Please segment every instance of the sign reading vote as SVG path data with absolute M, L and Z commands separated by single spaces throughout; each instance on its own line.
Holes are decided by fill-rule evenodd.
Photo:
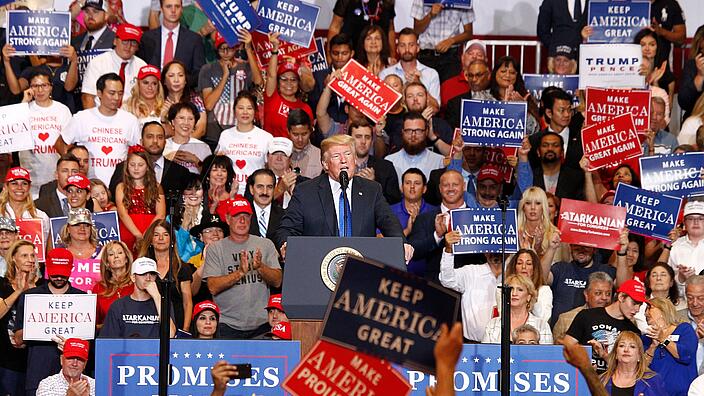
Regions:
M 240 42 L 237 33 L 240 30 L 244 30 L 251 31 L 258 26 L 260 22 L 255 11 L 248 0 L 196 0 L 203 11 L 214 25 L 217 30 L 223 37 L 228 44 L 233 46 Z
M 27 102 L 0 107 L 0 129 L 3 133 L 0 137 L 0 153 L 9 153 L 17 151 L 30 150 L 34 148 L 33 136 L 30 127 L 30 112 Z
M 351 59 L 341 70 L 341 78 L 335 78 L 330 81 L 328 85 L 332 91 L 336 93 L 376 123 L 401 99 L 401 94 L 391 88 L 354 59 Z
M 252 377 L 247 379 L 234 379 L 228 382 L 226 394 L 239 395 L 284 396 L 285 392 L 281 387 L 282 382 L 300 361 L 300 345 L 299 341 L 172 339 L 170 343 L 170 358 L 171 372 L 169 390 L 169 395 L 209 395 L 213 387 L 210 371 L 217 361 L 224 360 L 232 364 L 250 363 L 252 367 Z M 158 394 L 159 370 L 159 339 L 102 339 L 96 339 L 96 395 L 129 396 Z
M 619 0 L 617 1 L 593 1 L 589 2 L 588 17 L 588 23 L 593 29 L 593 33 L 588 39 L 588 43 L 633 43 L 636 34 L 641 30 L 650 26 L 650 13 L 651 1 L 639 1 Z
M 260 0 L 257 13 L 261 19 L 261 23 L 257 29 L 261 33 L 273 33 L 277 32 L 280 34 L 279 39 L 285 41 L 305 47 L 311 46 L 320 9 L 317 5 L 309 4 L 299 0 Z
M 316 52 L 308 56 L 308 60 L 311 64 L 311 70 L 313 74 L 319 71 L 324 71 L 328 70 L 328 65 L 325 53 L 325 39 L 321 37 L 314 38 L 314 43 L 316 48 Z
M 663 155 L 639 158 L 641 171 L 641 185 L 644 189 L 660 193 L 668 193 L 674 196 L 682 197 L 704 195 L 704 180 L 702 177 L 704 170 L 704 153 L 700 152 L 688 152 L 690 153 Z
M 642 155 L 642 149 L 638 135 L 633 122 L 633 117 L 629 112 L 615 117 L 611 119 L 597 124 L 591 125 L 582 129 L 582 142 L 584 155 L 589 161 L 589 170 L 592 171 L 612 164 L 619 163 L 632 158 Z
M 435 372 L 434 346 L 439 336 L 442 323 L 453 323 L 459 311 L 460 294 L 416 276 L 373 261 L 349 255 L 328 307 L 321 338 L 339 345 L 430 373 Z
M 404 396 L 409 394 L 411 388 L 407 381 L 388 363 L 377 358 L 348 349 L 325 341 L 319 340 L 301 362 L 282 384 L 283 388 L 295 396 L 323 395 L 395 395 Z
M 92 218 L 94 227 L 96 228 L 98 235 L 98 246 L 102 246 L 111 241 L 116 241 L 120 240 L 120 234 L 117 213 L 116 211 L 109 211 L 105 212 L 94 213 Z M 63 247 L 65 246 L 60 236 L 61 230 L 65 224 L 66 226 L 67 216 L 50 218 L 51 231 L 51 235 L 54 247 Z
M 651 90 L 607 89 L 587 87 L 585 96 L 586 106 L 585 125 L 591 125 L 603 122 L 611 119 L 615 116 L 627 113 L 632 114 L 635 128 L 638 132 L 645 133 L 650 127 L 650 114 L 651 94 Z
M 625 227 L 626 209 L 622 207 L 592 203 L 568 199 L 562 199 L 558 224 L 561 235 L 561 241 L 565 243 L 614 250 L 618 250 L 620 232 Z
M 671 230 L 675 228 L 681 204 L 682 199 L 675 197 L 642 189 L 629 185 L 623 183 L 619 183 L 616 190 L 613 205 L 618 206 L 625 207 L 627 211 L 626 220 L 626 224 L 630 232 L 659 239 L 668 242 L 670 241 L 668 235 Z
M 43 224 L 41 219 L 16 219 L 16 224 L 19 229 L 19 238 L 26 240 L 34 244 L 37 261 L 41 262 L 45 262 L 45 237 Z
M 525 102 L 514 102 L 471 100 L 462 100 L 460 129 L 465 144 L 487 146 L 497 146 L 520 147 L 525 133 L 527 105 Z
M 562 89 L 575 98 L 572 103 L 578 104 L 578 99 L 575 95 L 579 85 L 579 76 L 577 75 L 536 74 L 523 74 L 526 91 L 527 90 L 535 100 L 540 101 L 544 89 L 548 87 L 557 87 Z
M 508 209 L 506 213 L 506 225 L 502 225 L 502 214 L 500 209 L 477 209 L 467 208 L 465 209 L 455 209 L 450 212 L 452 228 L 460 233 L 461 237 L 459 242 L 453 245 L 453 254 L 486 253 L 501 253 L 504 242 L 507 254 L 518 251 L 518 240 L 515 209 Z
M 252 34 L 252 43 L 257 59 L 259 66 L 263 69 L 267 68 L 271 57 L 271 52 L 274 48 L 269 41 L 267 35 L 254 31 Z M 307 47 L 303 47 L 298 45 L 289 43 L 284 41 L 280 43 L 279 54 L 277 58 L 278 63 L 281 63 L 285 61 L 287 57 L 292 57 L 299 60 L 306 59 L 308 55 L 314 54 L 316 51 L 315 43 L 311 43 L 311 45 Z
M 61 336 L 65 338 L 79 338 L 88 340 L 95 338 L 95 327 L 97 296 L 93 294 L 25 294 L 23 326 L 23 334 L 24 340 L 51 341 L 52 337 Z
M 581 396 L 588 394 L 586 381 L 578 371 L 564 360 L 562 346 L 554 345 L 511 345 L 510 354 L 510 366 L 511 370 L 510 383 L 511 395 L 528 395 L 532 396 L 545 395 Z M 498 396 L 500 384 L 499 370 L 501 366 L 500 344 L 465 344 L 455 369 L 454 377 L 454 389 L 458 395 Z M 436 377 L 419 371 L 397 367 L 407 379 L 412 387 L 412 396 L 424 396 L 426 387 L 435 385 Z M 589 356 L 591 356 L 591 347 L 585 346 Z
M 645 84 L 644 76 L 639 74 L 642 57 L 640 44 L 581 44 L 579 55 L 579 88 L 583 89 L 587 87 L 618 88 L 643 88 Z
M 7 12 L 7 28 L 6 35 L 7 43 L 13 46 L 16 50 L 15 55 L 58 55 L 62 46 L 70 45 L 71 31 L 71 17 L 69 12 L 30 11 L 25 10 L 21 11 L 13 10 Z

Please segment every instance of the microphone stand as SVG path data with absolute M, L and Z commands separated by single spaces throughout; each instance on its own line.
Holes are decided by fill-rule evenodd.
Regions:
M 511 287 L 505 285 L 506 240 L 505 236 L 507 209 L 509 203 L 507 197 L 502 194 L 498 203 L 501 211 L 502 227 L 501 244 L 502 242 L 501 257 L 501 292 L 501 347 L 500 351 L 501 359 L 501 364 L 499 373 L 500 381 L 500 392 L 502 396 L 510 396 L 510 352 L 511 338 L 510 307 Z
M 169 266 L 164 282 L 164 291 L 161 296 L 161 309 L 160 326 L 159 349 L 159 375 L 158 392 L 159 396 L 167 396 L 170 379 L 170 331 L 171 289 L 174 282 L 172 271 L 175 251 L 174 246 L 175 243 L 174 222 L 176 206 L 178 202 L 179 191 L 168 191 L 167 198 L 170 202 L 170 225 Z
M 343 235 L 347 237 L 347 227 L 349 223 L 350 219 L 348 218 L 348 214 L 349 204 L 346 192 L 349 184 L 349 177 L 346 171 L 341 171 L 339 177 L 340 182 L 343 196 L 343 214 L 344 212 L 343 219 Z

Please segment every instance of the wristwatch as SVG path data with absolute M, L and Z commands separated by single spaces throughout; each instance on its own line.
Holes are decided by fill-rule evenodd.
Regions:
M 658 345 L 664 348 L 666 348 L 670 343 L 671 342 L 670 339 L 667 339 L 663 341 Z

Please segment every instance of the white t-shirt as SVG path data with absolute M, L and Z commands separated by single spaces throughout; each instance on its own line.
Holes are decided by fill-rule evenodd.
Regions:
M 118 163 L 126 159 L 129 146 L 138 144 L 140 136 L 139 122 L 135 116 L 123 110 L 119 109 L 114 116 L 106 116 L 100 113 L 97 107 L 76 113 L 60 135 L 66 144 L 80 144 L 86 146 L 90 155 L 90 161 L 89 178 L 96 177 L 108 185 Z
M 218 144 L 218 151 L 223 154 L 228 156 L 232 161 L 236 176 L 236 180 L 239 186 L 238 191 L 240 195 L 245 193 L 247 179 L 254 171 L 265 167 L 268 147 L 273 137 L 269 132 L 257 127 L 248 132 L 240 132 L 236 127 L 222 131 Z
M 96 84 L 98 79 L 104 74 L 113 72 L 119 74 L 122 62 L 126 62 L 123 59 L 116 55 L 114 50 L 99 54 L 89 61 L 85 71 L 82 82 L 81 92 L 93 95 L 97 95 L 97 89 Z M 140 67 L 146 66 L 146 62 L 137 56 L 133 56 L 128 62 L 125 68 L 125 82 L 123 96 L 123 102 L 127 101 L 131 95 L 131 89 L 136 83 Z
M 212 153 L 209 146 L 205 143 L 197 139 L 191 137 L 187 143 L 183 144 L 175 143 L 172 138 L 167 139 L 163 153 L 164 157 L 170 158 L 170 154 L 174 153 L 180 150 L 191 153 L 197 157 L 201 162 Z M 200 174 L 200 171 L 196 165 L 187 162 L 175 161 L 177 163 L 187 168 L 191 173 Z
M 54 173 L 59 155 L 53 146 L 61 132 L 73 116 L 67 106 L 57 101 L 53 101 L 49 107 L 38 106 L 35 101 L 29 103 L 30 114 L 30 126 L 34 142 L 34 149 L 19 152 L 20 164 L 29 170 L 32 180 L 30 192 L 35 200 L 38 196 L 39 190 L 42 185 L 55 179 Z

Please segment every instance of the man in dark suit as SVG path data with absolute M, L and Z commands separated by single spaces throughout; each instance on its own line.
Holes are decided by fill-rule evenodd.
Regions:
M 537 25 L 537 34 L 541 42 L 546 48 L 552 54 L 558 45 L 566 45 L 577 49 L 582 42 L 581 31 L 583 27 L 587 25 L 588 4 L 589 0 L 574 0 L 570 2 L 569 0 L 543 0 L 539 10 Z M 548 57 L 548 70 L 552 71 L 552 57 Z
M 384 198 L 380 184 L 361 177 L 355 177 L 355 158 L 354 139 L 348 135 L 336 135 L 324 140 L 321 145 L 324 173 L 296 187 L 276 235 L 276 244 L 281 248 L 282 256 L 285 256 L 285 244 L 289 236 L 335 236 L 374 237 L 378 228 L 384 236 L 404 238 L 401 225 Z M 342 170 L 348 174 L 350 186 L 343 189 L 340 183 Z M 404 244 L 405 257 L 407 261 L 412 257 L 413 250 L 410 245 Z M 344 218 L 349 218 L 351 222 L 345 222 Z
M 71 44 L 78 53 L 89 50 L 100 49 L 108 50 L 112 49 L 115 35 L 111 28 L 107 28 L 107 13 L 108 7 L 107 0 L 86 0 L 82 8 L 84 17 L 84 21 L 86 28 L 86 32 L 72 39 Z
M 537 152 L 540 145 L 540 141 L 544 133 L 549 132 L 559 133 L 563 139 L 563 151 L 565 155 L 564 165 L 577 169 L 581 168 L 579 163 L 583 155 L 583 151 L 581 137 L 581 131 L 584 119 L 580 112 L 575 113 L 572 109 L 572 98 L 568 93 L 559 88 L 543 94 L 542 101 L 545 108 L 545 112 L 546 116 L 549 120 L 549 124 L 544 130 L 530 136 L 531 150 L 529 154 L 529 158 L 532 167 L 536 167 L 540 166 L 540 159 Z
M 201 37 L 180 24 L 180 20 L 183 11 L 182 0 L 161 0 L 162 23 L 160 27 L 144 33 L 137 56 L 146 62 L 161 69 L 172 60 L 178 60 L 184 63 L 188 77 L 188 81 L 191 86 L 196 86 L 200 69 L 205 63 L 204 47 Z
M 401 198 L 398 179 L 395 169 L 392 163 L 384 159 L 374 157 L 369 155 L 374 135 L 373 127 L 365 121 L 361 123 L 355 121 L 350 123 L 348 129 L 349 133 L 355 140 L 357 175 L 364 178 L 378 182 L 382 187 L 383 194 L 387 201 L 390 205 L 399 202 Z
M 274 189 L 276 178 L 275 174 L 270 169 L 258 169 L 247 178 L 248 189 L 251 195 L 252 206 L 254 209 L 254 217 L 250 224 L 250 234 L 267 238 L 273 240 L 282 218 L 284 214 L 284 210 L 278 203 L 273 200 Z
M 56 174 L 56 180 L 46 183 L 40 187 L 38 198 L 34 202 L 36 207 L 46 213 L 50 218 L 55 217 L 67 216 L 69 208 L 67 193 L 65 190 L 70 176 L 79 174 L 79 160 L 74 156 L 70 154 L 65 154 L 59 158 L 57 162 L 55 176 Z
M 563 142 L 562 138 L 559 134 L 552 132 L 545 132 L 540 140 L 538 151 L 538 155 L 541 161 L 540 166 L 533 168 L 533 173 L 534 177 L 533 182 L 534 185 L 554 194 L 559 197 L 580 200 L 584 200 L 584 173 L 580 170 L 567 166 L 563 166 Z

